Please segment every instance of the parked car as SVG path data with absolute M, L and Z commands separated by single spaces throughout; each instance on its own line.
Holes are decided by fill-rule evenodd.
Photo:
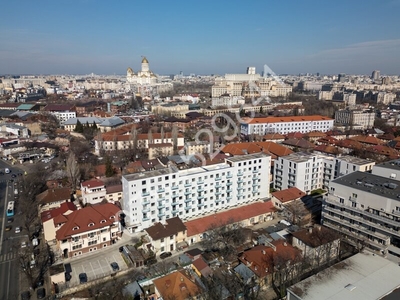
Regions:
M 5 231 L 9 231 L 13 228 L 11 227 L 13 226 L 9 225 L 5 227 Z
M 46 292 L 45 288 L 41 287 L 43 288 L 39 288 L 37 291 L 37 299 L 41 299 L 45 298 L 46 294 Z
M 172 254 L 171 252 L 164 252 L 160 254 L 160 258 L 163 259 L 167 258 L 173 255 Z
M 87 281 L 87 274 L 85 273 L 80 273 L 79 276 L 79 280 L 81 284 L 86 283 Z
M 21 227 L 16 227 L 15 232 L 16 233 L 20 233 L 21 231 Z
M 21 248 L 23 248 L 27 247 L 27 241 L 26 243 L 25 241 L 21 243 Z
M 8 222 L 9 224 L 13 222 L 15 220 L 12 218 L 8 218 L 7 220 L 7 224 Z
M 113 271 L 119 271 L 119 267 L 118 263 L 114 262 L 113 262 L 109 265 L 111 265 Z

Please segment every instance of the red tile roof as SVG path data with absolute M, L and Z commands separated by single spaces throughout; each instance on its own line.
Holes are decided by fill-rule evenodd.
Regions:
M 290 188 L 278 191 L 272 193 L 272 195 L 283 203 L 284 203 L 298 199 L 303 197 L 307 194 L 296 187 L 292 187 Z
M 301 251 L 288 243 L 282 240 L 278 240 L 271 243 L 275 246 L 275 250 L 269 246 L 260 245 L 256 246 L 251 249 L 244 252 L 239 258 L 240 261 L 253 271 L 258 277 L 262 278 L 269 274 L 274 273 L 274 268 L 280 268 L 275 264 L 281 264 L 286 266 L 286 264 L 292 262 L 292 263 L 297 262 L 301 255 Z
M 210 275 L 213 273 L 211 269 L 207 263 L 204 260 L 202 256 L 198 257 L 200 258 L 195 259 L 192 263 L 195 268 L 201 273 L 201 275 L 205 277 Z
M 45 211 L 41 213 L 41 218 L 42 224 L 47 221 L 65 213 L 69 211 L 75 211 L 76 209 L 76 207 L 73 202 L 63 202 L 60 207 L 55 209 Z
M 379 139 L 373 136 L 368 136 L 358 135 L 360 136 L 355 136 L 349 139 L 362 143 L 366 144 L 379 145 L 384 143 Z
M 56 231 L 56 236 L 57 240 L 63 240 L 68 238 L 72 235 L 81 234 L 85 232 L 111 226 L 113 223 L 118 221 L 120 208 L 116 205 L 109 203 L 92 206 L 88 206 L 82 209 L 75 211 L 70 214 L 63 216 L 66 221 L 62 227 Z M 60 221 L 58 217 L 56 221 L 54 218 L 54 223 L 56 224 Z
M 226 145 L 221 151 L 221 152 L 232 155 L 240 155 L 256 153 L 264 152 L 264 153 L 279 157 L 288 155 L 294 152 L 292 150 L 280 144 L 275 143 L 270 141 L 263 142 L 253 142 L 233 143 Z
M 177 233 L 186 231 L 186 228 L 184 224 L 179 217 L 175 217 L 165 220 L 166 224 L 165 225 L 161 223 L 156 223 L 152 226 L 144 230 L 148 233 L 148 235 L 154 240 L 158 240 L 169 236 L 179 234 Z
M 176 271 L 160 278 L 153 280 L 153 283 L 163 299 L 185 300 L 200 294 L 201 293 L 201 289 L 196 283 L 194 279 L 192 281 L 189 274 L 188 274 L 183 270 L 179 271 Z
M 223 225 L 230 221 L 237 222 L 248 219 L 264 214 L 274 212 L 276 211 L 271 201 L 266 202 L 259 202 L 217 213 L 194 220 L 188 221 L 184 223 L 187 229 L 187 235 L 188 237 L 203 233 L 207 231 L 211 225 Z
M 81 183 L 82 187 L 91 188 L 89 189 L 94 188 L 101 187 L 105 185 L 104 182 L 98 179 L 91 179 L 86 181 L 85 181 Z
M 65 201 L 69 201 L 71 196 L 71 189 L 67 187 L 68 188 L 63 188 L 49 189 L 37 195 L 36 198 L 39 204 L 45 204 L 53 202 Z

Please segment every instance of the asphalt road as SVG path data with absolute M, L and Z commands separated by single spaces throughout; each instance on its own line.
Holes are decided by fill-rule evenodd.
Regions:
M 14 185 L 18 177 L 12 178 L 12 174 L 20 173 L 21 171 L 14 167 L 7 164 L 0 160 L 0 171 L 4 172 L 4 168 L 9 168 L 12 172 L 9 174 L 0 175 L 0 256 L 0 299 L 8 300 L 8 299 L 12 300 L 19 299 L 20 296 L 19 277 L 20 268 L 18 262 L 17 252 L 23 238 L 23 232 L 18 234 L 15 233 L 15 229 L 18 225 L 18 209 L 14 218 L 14 222 L 10 224 L 7 223 L 6 211 L 7 203 L 10 199 L 14 200 Z M 12 229 L 9 231 L 5 231 L 6 225 L 11 225 Z M 11 178 L 15 182 L 10 182 Z

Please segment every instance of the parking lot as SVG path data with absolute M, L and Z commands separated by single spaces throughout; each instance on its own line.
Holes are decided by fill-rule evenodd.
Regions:
M 71 260 L 72 271 L 71 275 L 70 286 L 74 286 L 79 284 L 79 273 L 87 273 L 87 280 L 90 281 L 107 276 L 116 272 L 112 270 L 111 263 L 115 262 L 119 265 L 119 270 L 127 269 L 127 265 L 123 259 L 121 253 L 118 252 L 118 248 L 108 253 L 99 252 L 100 255 L 89 256 L 85 259 L 80 260 L 75 262 Z

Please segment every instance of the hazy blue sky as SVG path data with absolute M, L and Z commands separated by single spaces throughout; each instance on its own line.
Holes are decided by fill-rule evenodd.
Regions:
M 244 72 L 247 66 L 256 66 L 258 72 L 262 72 L 262 66 L 266 64 L 277 73 L 314 73 L 335 74 L 341 72 L 352 74 L 369 74 L 376 68 L 383 74 L 400 74 L 400 0 L 339 0 L 333 1 L 311 0 L 295 0 L 211 1 L 207 0 L 197 1 L 150 1 L 121 0 L 115 1 L 87 0 L 13 0 L 3 2 L 1 6 L 0 25 L 0 74 L 87 74 L 93 72 L 97 74 L 124 74 L 129 65 L 135 71 L 139 70 L 142 54 L 148 58 L 152 70 L 159 74 L 194 73 L 199 74 Z

